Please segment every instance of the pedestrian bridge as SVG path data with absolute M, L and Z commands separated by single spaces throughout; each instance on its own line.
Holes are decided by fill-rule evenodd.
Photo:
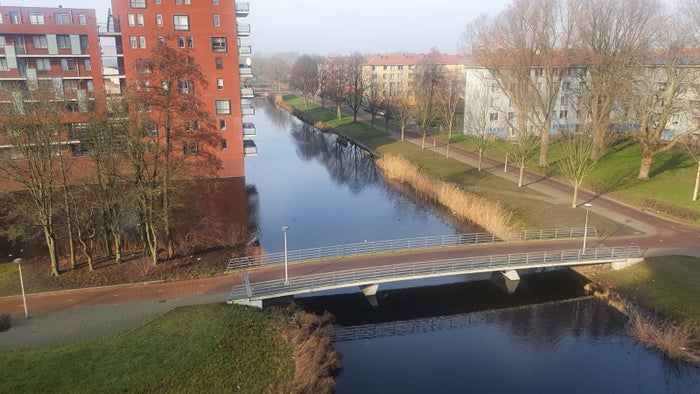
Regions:
M 517 270 L 551 267 L 568 267 L 607 263 L 629 264 L 638 261 L 643 257 L 643 251 L 637 246 L 629 247 L 604 247 L 509 254 L 478 256 L 468 256 L 457 258 L 376 266 L 332 271 L 321 273 L 290 277 L 288 283 L 283 279 L 252 282 L 246 269 L 243 270 L 243 284 L 233 286 L 228 302 L 262 307 L 264 300 L 301 294 L 351 287 L 360 287 L 365 295 L 369 297 L 375 295 L 380 284 L 385 283 L 464 274 L 486 273 L 490 272 L 501 277 L 507 290 L 513 292 L 519 280 Z

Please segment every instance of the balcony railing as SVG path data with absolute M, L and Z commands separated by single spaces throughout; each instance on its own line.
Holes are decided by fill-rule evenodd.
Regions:
M 257 155 L 257 146 L 256 146 L 254 141 L 252 140 L 244 140 L 244 154 L 247 156 L 253 156 Z
M 237 35 L 240 37 L 250 36 L 251 30 L 250 24 L 238 24 L 237 27 Z
M 245 55 L 252 55 L 252 47 L 249 45 L 242 45 L 244 46 L 239 46 L 238 52 L 240 56 Z
M 252 137 L 256 136 L 256 128 L 254 124 L 249 122 L 245 122 L 242 124 L 243 136 L 246 137 Z
M 241 98 L 253 98 L 254 96 L 254 89 L 251 87 L 242 87 L 241 90 Z
M 240 77 L 244 78 L 248 78 L 253 76 L 252 68 L 250 67 L 240 67 L 239 69 Z
M 243 116 L 254 116 L 255 114 L 255 108 L 251 105 L 247 105 L 243 104 L 242 106 L 242 110 L 241 112 Z
M 250 9 L 249 3 L 247 2 L 236 2 L 235 6 L 236 16 L 239 17 L 244 17 L 248 16 Z

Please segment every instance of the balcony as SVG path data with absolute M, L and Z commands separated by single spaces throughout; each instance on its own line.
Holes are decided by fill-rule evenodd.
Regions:
M 237 36 L 240 37 L 246 37 L 250 35 L 251 31 L 251 29 L 250 24 L 238 24 L 237 27 Z
M 243 141 L 244 151 L 244 155 L 247 156 L 256 156 L 257 154 L 257 146 L 256 146 L 254 141 L 252 140 L 245 140 Z
M 250 45 L 241 45 L 243 46 L 239 46 L 238 49 L 239 56 L 248 56 L 252 55 L 252 49 Z
M 239 68 L 239 73 L 241 78 L 249 78 L 253 76 L 252 68 L 244 66 Z
M 249 122 L 245 122 L 242 124 L 242 128 L 243 136 L 246 137 L 252 137 L 256 136 L 256 128 L 254 124 Z
M 255 108 L 250 104 L 242 104 L 242 109 L 241 114 L 244 116 L 254 116 L 255 114 Z
M 254 89 L 251 87 L 245 87 L 245 86 L 241 88 L 241 98 L 253 98 L 254 96 Z
M 248 16 L 250 8 L 249 3 L 247 2 L 236 2 L 235 6 L 236 16 L 237 17 L 244 17 Z

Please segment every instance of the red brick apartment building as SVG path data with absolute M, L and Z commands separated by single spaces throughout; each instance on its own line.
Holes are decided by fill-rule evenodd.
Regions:
M 248 16 L 248 2 L 236 3 L 232 0 L 112 0 L 113 14 L 113 23 L 109 23 L 108 34 L 115 34 L 117 51 L 124 55 L 118 59 L 119 71 L 123 73 L 122 85 L 136 78 L 138 60 L 149 56 L 151 48 L 165 37 L 175 36 L 179 47 L 185 49 L 207 78 L 209 86 L 199 97 L 215 120 L 222 139 L 218 154 L 223 164 L 222 176 L 244 176 L 244 154 L 255 154 L 256 149 L 252 140 L 244 140 L 244 136 L 252 136 L 255 130 L 254 124 L 242 121 L 244 116 L 254 115 L 254 110 L 249 100 L 253 98 L 253 91 L 242 83 L 241 79 L 252 76 L 250 65 L 250 47 L 241 44 L 240 37 L 249 36 L 250 25 L 238 23 L 237 18 Z
M 117 59 L 119 85 L 123 90 L 136 75 L 136 64 L 139 59 L 150 56 L 150 49 L 164 36 L 176 36 L 180 47 L 185 48 L 207 77 L 209 86 L 206 91 L 198 92 L 209 113 L 214 117 L 221 136 L 221 145 L 216 153 L 224 165 L 219 177 L 244 177 L 244 156 L 256 154 L 255 142 L 243 138 L 255 136 L 255 126 L 243 118 L 254 115 L 254 109 L 250 103 L 254 91 L 242 82 L 253 74 L 250 65 L 250 46 L 242 45 L 241 38 L 250 35 L 250 25 L 238 23 L 237 18 L 248 16 L 248 2 L 236 3 L 232 0 L 112 0 L 113 15 L 109 15 L 107 27 L 99 28 L 94 10 L 80 9 L 0 6 L 0 91 L 16 91 L 44 84 L 61 89 L 70 102 L 62 119 L 69 125 L 86 120 L 85 107 L 105 90 L 101 53 L 101 37 L 114 39 L 117 54 L 108 55 Z M 79 150 L 80 141 L 68 141 L 67 145 Z
M 86 9 L 47 8 L 0 6 L 0 92 L 19 92 L 24 89 L 47 85 L 63 93 L 63 100 L 69 100 L 64 118 L 66 122 L 77 121 L 85 118 L 79 113 L 85 111 L 95 92 L 104 90 L 97 22 L 94 10 Z

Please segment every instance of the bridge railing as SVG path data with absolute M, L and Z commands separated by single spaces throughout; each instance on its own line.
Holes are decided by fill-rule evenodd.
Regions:
M 394 280 L 433 276 L 445 276 L 453 273 L 484 272 L 544 267 L 586 264 L 642 257 L 642 252 L 638 246 L 626 247 L 580 249 L 468 257 L 360 268 L 293 277 L 286 285 L 282 279 L 262 282 L 249 283 L 246 276 L 243 285 L 234 286 L 231 293 L 232 299 L 273 296 L 325 289 L 360 283 L 369 284 Z
M 512 241 L 526 241 L 582 238 L 584 234 L 584 228 L 559 228 L 555 229 L 540 229 L 509 232 L 503 239 L 491 233 L 470 233 L 377 241 L 295 250 L 288 250 L 287 255 L 288 262 L 293 262 L 322 259 L 346 256 L 370 254 L 454 246 L 488 244 Z M 277 252 L 251 256 L 238 257 L 230 259 L 227 270 L 233 270 L 258 266 L 284 264 L 284 252 Z M 595 227 L 588 227 L 587 236 L 593 238 L 597 237 L 597 231 Z

